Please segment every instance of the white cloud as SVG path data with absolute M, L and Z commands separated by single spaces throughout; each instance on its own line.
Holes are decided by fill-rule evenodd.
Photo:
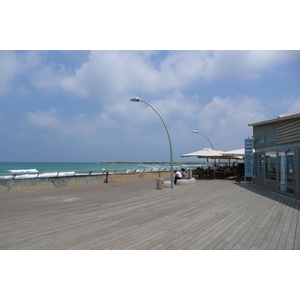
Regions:
M 273 112 L 273 115 L 269 116 L 269 118 L 276 118 L 278 115 L 283 114 L 295 114 L 300 113 L 300 97 L 296 97 L 292 96 L 288 98 L 284 98 L 282 101 L 278 102 L 270 103 L 268 109 Z
M 123 95 L 146 93 L 156 94 L 160 92 L 164 93 L 174 90 L 183 90 L 197 83 L 222 79 L 249 80 L 260 78 L 264 72 L 271 71 L 280 64 L 299 60 L 300 51 L 91 51 L 88 60 L 72 71 L 64 65 L 47 61 L 47 52 L 39 52 L 31 51 L 18 53 L 1 51 L 1 61 L 0 83 L 4 91 L 8 88 L 10 83 L 18 73 L 22 73 L 31 79 L 35 86 L 40 89 L 63 90 L 82 98 L 92 97 L 107 102 L 115 102 Z
M 201 106 L 195 97 L 191 98 L 187 97 L 179 91 L 174 91 L 174 92 L 167 94 L 164 98 L 155 100 L 141 99 L 147 102 L 156 109 L 167 124 L 174 124 L 177 120 L 189 121 L 196 117 L 196 112 L 200 110 Z M 155 111 L 146 104 L 142 102 L 131 102 L 127 99 L 105 106 L 105 112 L 110 120 L 121 120 L 126 123 L 134 124 L 139 127 L 143 125 L 149 126 L 149 122 L 151 124 L 158 122 L 159 118 Z
M 60 89 L 60 84 L 61 78 L 65 77 L 65 71 L 63 67 L 56 71 L 52 65 L 43 65 L 43 66 L 34 72 L 31 76 L 33 82 L 38 89 L 43 89 L 56 90 Z
M 151 78 L 153 70 L 147 62 L 148 60 L 147 56 L 143 52 L 129 51 L 92 51 L 89 57 L 89 61 L 81 66 L 81 68 L 77 69 L 75 75 L 65 77 L 61 81 L 61 86 L 68 91 L 76 94 L 82 97 L 95 96 L 99 95 L 99 100 L 115 101 L 114 97 L 122 94 L 129 90 L 142 84 L 141 79 L 146 75 Z
M 198 99 L 186 97 L 182 92 L 174 90 L 175 91 L 166 95 L 164 99 L 158 100 L 153 101 L 153 103 L 158 110 L 165 116 L 174 121 L 179 119 L 182 120 L 186 120 L 195 117 L 195 112 L 201 109 L 201 104 L 197 101 Z
M 158 52 L 150 51 L 92 51 L 89 57 L 89 61 L 85 63 L 78 69 L 74 75 L 68 76 L 61 78 L 61 85 L 64 89 L 81 97 L 98 96 L 100 100 L 115 101 L 115 98 L 123 94 L 145 92 L 156 93 L 160 91 L 167 91 L 171 89 L 183 89 L 189 86 L 196 81 L 201 74 L 204 68 L 206 52 L 200 51 Z M 162 56 L 167 53 L 166 57 Z
M 55 89 L 59 88 L 59 82 L 60 78 L 66 76 L 66 73 L 63 66 L 57 66 L 45 63 L 44 59 L 46 55 L 46 52 L 28 51 L 21 52 L 7 51 L 0 51 L 0 93 L 4 94 L 11 89 L 15 79 L 18 75 L 22 76 L 23 75 L 25 79 L 26 85 L 23 83 L 16 87 L 16 90 L 22 95 L 27 95 L 31 92 L 29 92 L 27 80 L 31 80 L 35 87 L 39 89 L 43 88 L 50 89 Z
M 223 150 L 229 150 L 235 147 L 241 148 L 242 146 L 243 139 L 247 138 L 251 133 L 252 128 L 248 127 L 248 124 L 266 119 L 266 116 L 261 112 L 262 108 L 262 104 L 258 99 L 247 96 L 238 96 L 234 98 L 228 97 L 226 98 L 214 97 L 210 103 L 204 106 L 203 110 L 199 114 L 198 128 L 194 128 L 206 135 L 213 136 L 214 142 L 218 145 L 223 145 L 223 147 L 228 149 L 220 149 Z
M 274 67 L 278 66 L 280 64 L 300 60 L 300 51 L 263 51 L 219 51 L 211 52 L 211 55 L 207 59 L 207 67 L 204 73 L 204 77 L 209 80 L 223 79 L 252 80 L 260 78 L 264 72 L 272 71 Z
M 300 113 L 300 97 L 297 98 L 297 99 L 289 101 L 286 104 L 287 113 L 290 114 Z
M 11 83 L 14 78 L 19 72 L 20 64 L 18 60 L 18 58 L 15 52 L 11 51 L 0 51 L 0 94 L 4 94 L 6 93 L 10 90 L 11 84 Z
M 67 136 L 79 136 L 77 137 L 83 136 L 87 137 L 88 136 L 98 138 L 99 136 L 110 132 L 117 127 L 116 124 L 116 120 L 110 118 L 110 116 L 105 112 L 103 112 L 98 115 L 88 115 L 80 114 L 76 116 L 67 122 L 67 121 L 63 124 L 63 128 L 60 129 L 60 134 Z
M 97 96 L 102 100 L 113 101 L 120 96 L 125 94 L 145 92 L 152 93 L 163 92 L 171 90 L 183 90 L 195 83 L 204 80 L 233 79 L 238 80 L 251 80 L 259 78 L 265 72 L 271 71 L 276 66 L 282 63 L 287 63 L 292 61 L 299 60 L 299 52 L 295 51 L 173 51 L 169 52 L 139 51 L 92 51 L 89 57 L 89 61 L 85 63 L 78 69 L 74 75 L 62 77 L 60 83 L 63 88 L 82 97 Z
M 28 116 L 30 122 L 35 125 L 37 126 L 44 127 L 55 127 L 59 125 L 60 125 L 60 121 L 56 118 L 57 112 L 54 108 L 50 107 L 48 111 L 43 112 L 39 110 L 38 111 L 34 113 L 32 112 L 28 112 L 27 116 Z
M 116 120 L 111 118 L 106 112 L 103 112 L 98 115 L 93 115 L 79 114 L 68 120 L 59 120 L 57 110 L 51 107 L 49 110 L 43 112 L 39 110 L 35 112 L 28 112 L 27 115 L 29 122 L 34 125 L 41 128 L 47 128 L 51 129 L 56 134 L 61 137 L 73 137 L 92 136 L 97 137 L 103 131 L 108 131 L 113 129 L 117 127 Z

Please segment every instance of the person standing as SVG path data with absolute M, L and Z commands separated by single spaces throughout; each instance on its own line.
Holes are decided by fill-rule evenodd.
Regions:
M 216 178 L 217 167 L 216 164 L 213 166 L 213 178 Z

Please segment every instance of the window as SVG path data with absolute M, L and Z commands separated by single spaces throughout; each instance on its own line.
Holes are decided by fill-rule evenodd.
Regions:
M 255 145 L 259 145 L 264 143 L 264 136 L 256 138 L 255 139 Z
M 266 179 L 275 180 L 276 180 L 276 151 L 270 151 L 265 153 L 265 165 Z
M 300 199 L 300 148 L 298 148 L 298 174 L 299 186 L 298 184 L 299 188 L 299 192 L 298 190 L 299 193 L 298 196 Z
M 269 134 L 267 134 L 267 135 L 255 138 L 255 145 L 260 145 L 262 144 L 276 141 L 276 132 L 273 133 Z
M 265 141 L 266 143 L 276 141 L 276 133 L 275 132 L 270 134 L 269 134 L 265 136 Z
M 278 160 L 279 166 L 278 164 L 279 172 L 279 190 L 285 193 L 287 193 L 293 195 L 294 193 L 294 184 L 295 166 L 294 149 L 288 148 L 290 149 L 284 149 L 279 151 L 279 162 Z
M 264 178 L 264 154 L 262 153 L 258 153 L 256 154 L 255 155 L 255 173 L 256 177 Z

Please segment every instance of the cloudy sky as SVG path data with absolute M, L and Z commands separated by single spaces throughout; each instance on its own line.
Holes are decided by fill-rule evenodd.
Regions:
M 175 161 L 183 160 L 180 155 L 202 149 L 210 146 L 207 140 L 199 134 L 195 134 L 191 131 L 196 129 L 209 138 L 215 149 L 224 151 L 242 148 L 245 139 L 252 135 L 252 127 L 248 127 L 249 123 L 275 118 L 280 114 L 293 113 L 300 113 L 300 51 L 121 51 L 32 51 L 0 51 L 0 133 L 1 141 L 0 156 L 2 161 L 140 161 L 167 161 L 169 157 L 169 146 L 166 132 L 160 119 L 150 107 L 143 103 L 133 103 L 128 100 L 137 96 L 153 105 L 160 113 L 168 126 L 172 142 Z

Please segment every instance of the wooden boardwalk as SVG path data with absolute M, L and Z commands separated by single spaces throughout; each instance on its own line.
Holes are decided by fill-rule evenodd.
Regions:
M 174 249 L 199 250 L 254 250 L 273 249 L 284 250 L 300 249 L 299 201 L 281 194 L 275 193 L 251 184 L 238 184 L 229 180 L 197 180 L 194 184 L 177 186 L 173 189 L 155 190 L 155 180 L 139 180 L 80 187 L 60 188 L 41 191 L 6 193 L 0 193 L 0 249 L 131 249 L 151 249 L 170 250 Z

